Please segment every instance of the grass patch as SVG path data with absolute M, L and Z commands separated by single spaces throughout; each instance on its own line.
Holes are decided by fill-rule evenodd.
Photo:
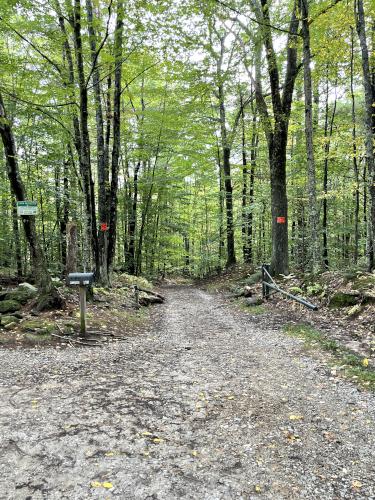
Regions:
M 240 301 L 239 308 L 243 311 L 247 313 L 255 316 L 265 314 L 267 311 L 266 307 L 262 305 L 257 305 L 251 306 L 247 305 L 244 301 Z
M 284 332 L 288 335 L 303 340 L 307 348 L 315 348 L 330 352 L 334 365 L 340 365 L 340 374 L 354 381 L 362 386 L 375 391 L 375 371 L 364 365 L 364 358 L 351 352 L 347 349 L 339 346 L 337 342 L 328 338 L 325 334 L 306 324 L 288 324 L 283 327 Z
M 345 370 L 345 375 L 355 381 L 359 384 L 374 391 L 375 391 L 375 372 L 364 367 L 360 365 L 355 367 L 350 367 Z
M 307 347 L 320 347 L 327 351 L 335 352 L 339 350 L 339 347 L 336 341 L 327 338 L 323 333 L 308 325 L 302 324 L 288 324 L 283 327 L 285 333 L 290 336 L 298 338 L 304 340 Z

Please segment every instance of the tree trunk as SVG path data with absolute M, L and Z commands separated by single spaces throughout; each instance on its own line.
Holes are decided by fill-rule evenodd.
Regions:
M 83 183 L 85 201 L 87 228 L 89 243 L 94 258 L 96 279 L 100 279 L 100 265 L 98 241 L 98 236 L 95 205 L 95 193 L 91 167 L 90 142 L 88 123 L 88 96 L 84 70 L 83 53 L 81 30 L 81 7 L 80 0 L 74 0 L 74 17 L 72 21 L 74 33 L 74 39 L 79 88 L 80 106 L 80 152 L 81 156 L 80 166 Z M 87 268 L 90 263 L 84 261 L 84 267 Z
M 352 130 L 352 142 L 353 162 L 353 166 L 355 181 L 355 203 L 354 226 L 354 254 L 353 259 L 355 264 L 357 264 L 359 256 L 359 224 L 360 202 L 359 177 L 359 172 L 357 150 L 356 117 L 355 101 L 354 86 L 354 37 L 353 28 L 351 28 L 351 48 L 350 71 L 350 88 L 352 105 L 351 106 Z
M 22 277 L 22 261 L 21 244 L 19 231 L 18 218 L 16 204 L 16 200 L 14 196 L 12 196 L 12 216 L 13 236 L 15 251 L 16 266 L 17 272 L 17 277 Z
M 129 242 L 127 260 L 127 270 L 129 274 L 135 274 L 136 270 L 136 254 L 135 250 L 136 244 L 137 213 L 138 199 L 138 176 L 141 164 L 140 160 L 135 167 L 134 171 L 133 186 L 133 197 L 131 207 L 129 222 L 128 232 Z
M 66 278 L 69 273 L 77 272 L 77 225 L 74 223 L 68 223 L 66 231 L 66 242 L 65 242 L 67 250 L 66 252 L 67 256 L 66 261 Z
M 310 35 L 309 26 L 309 17 L 308 0 L 300 0 L 300 6 L 302 17 L 302 30 L 303 44 L 304 66 L 304 84 L 305 106 L 305 132 L 307 160 L 308 186 L 309 208 L 309 229 L 310 233 L 309 256 L 309 266 L 311 271 L 315 273 L 319 266 L 318 222 L 318 214 L 316 188 L 316 178 L 314 154 L 313 129 L 313 114 L 311 64 Z
M 257 161 L 257 151 L 258 147 L 259 137 L 257 129 L 257 124 L 256 111 L 252 108 L 253 115 L 252 126 L 251 148 L 250 157 L 250 176 L 249 199 L 249 206 L 248 223 L 248 251 L 249 263 L 252 263 L 254 259 L 253 244 L 253 229 L 254 219 L 253 212 L 255 185 L 255 172 Z
M 363 83 L 365 96 L 365 118 L 364 122 L 365 130 L 365 136 L 366 156 L 370 202 L 370 235 L 368 253 L 368 268 L 371 272 L 375 267 L 375 261 L 374 257 L 375 249 L 375 163 L 374 147 L 375 127 L 374 105 L 375 101 L 375 89 L 372 80 L 372 73 L 370 65 L 369 53 L 366 36 L 365 17 L 363 4 L 363 0 L 355 0 L 355 10 L 356 28 L 360 42 L 362 58 Z
M 335 117 L 337 100 L 335 99 L 332 112 L 331 119 L 329 119 L 329 85 L 328 74 L 327 72 L 326 94 L 325 115 L 324 138 L 325 136 L 324 155 L 324 167 L 323 190 L 324 194 L 323 203 L 323 219 L 322 223 L 323 241 L 323 264 L 325 269 L 329 269 L 328 234 L 328 170 L 329 162 L 330 144 L 333 131 L 333 126 Z
M 108 260 L 108 267 L 111 268 L 114 258 L 116 244 L 117 230 L 117 216 L 118 194 L 119 161 L 120 157 L 121 123 L 121 88 L 123 55 L 123 27 L 124 9 L 122 0 L 118 0 L 117 5 L 117 14 L 114 51 L 115 57 L 115 74 L 114 85 L 113 108 L 113 143 L 112 148 L 111 171 L 110 205 L 109 226 L 110 230 L 109 237 Z
M 92 67 L 92 74 L 96 116 L 97 161 L 98 189 L 98 208 L 99 224 L 109 224 L 109 212 L 108 208 L 109 198 L 109 167 L 106 161 L 106 154 L 104 134 L 104 123 L 101 94 L 100 75 L 98 64 L 98 49 L 96 39 L 97 39 L 96 32 L 94 28 L 93 9 L 91 0 L 86 0 L 86 7 L 90 47 Z M 108 265 L 108 234 L 106 230 L 100 230 L 98 233 L 98 254 L 100 270 L 99 269 L 98 278 L 100 277 L 100 283 L 105 286 L 109 286 Z
M 246 138 L 245 121 L 245 114 L 243 104 L 243 98 L 240 94 L 242 114 L 241 118 L 242 130 L 242 189 L 242 233 L 243 255 L 244 262 L 247 263 L 250 261 L 249 254 L 250 245 L 248 239 L 249 214 L 248 197 L 248 180 L 249 174 L 247 166 Z
M 271 90 L 273 120 L 269 115 L 261 84 L 261 56 L 259 46 L 256 51 L 256 61 L 255 65 L 256 71 L 255 92 L 257 105 L 262 121 L 268 144 L 271 185 L 272 240 L 271 273 L 276 274 L 288 274 L 288 209 L 286 175 L 286 154 L 288 131 L 295 80 L 298 72 L 297 61 L 297 35 L 299 22 L 296 16 L 296 4 L 294 4 L 290 22 L 287 49 L 285 80 L 282 95 L 280 89 L 280 78 L 276 53 L 273 44 L 268 0 L 260 0 L 261 8 L 256 8 L 255 12 L 262 27 L 262 38 L 266 53 L 268 73 Z
M 29 244 L 33 267 L 33 272 L 36 282 L 40 289 L 40 299 L 39 304 L 40 308 L 60 307 L 62 302 L 56 290 L 53 286 L 45 255 L 38 239 L 37 234 L 34 216 L 22 216 L 22 222 L 28 244 Z M 0 133 L 4 147 L 7 164 L 7 172 L 12 191 L 17 201 L 25 201 L 27 198 L 23 182 L 19 170 L 15 140 L 11 126 L 7 117 L 2 96 L 0 92 Z

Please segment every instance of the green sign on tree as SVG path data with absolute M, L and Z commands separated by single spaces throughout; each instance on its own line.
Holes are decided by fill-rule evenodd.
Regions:
M 18 201 L 17 204 L 17 212 L 18 216 L 33 216 L 37 215 L 38 212 L 37 203 L 36 201 Z

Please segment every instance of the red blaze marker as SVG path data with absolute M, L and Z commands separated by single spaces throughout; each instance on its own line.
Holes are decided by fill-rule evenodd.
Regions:
M 286 217 L 277 217 L 277 223 L 280 224 L 285 224 L 286 222 Z
M 107 231 L 108 229 L 108 224 L 106 223 L 101 223 L 100 226 L 101 231 Z

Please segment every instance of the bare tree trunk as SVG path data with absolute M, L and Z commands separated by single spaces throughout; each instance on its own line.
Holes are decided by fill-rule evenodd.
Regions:
M 363 0 L 354 0 L 355 10 L 356 28 L 360 42 L 362 58 L 363 82 L 365 97 L 365 118 L 364 122 L 365 128 L 365 135 L 366 157 L 368 176 L 368 181 L 370 201 L 370 235 L 368 253 L 368 268 L 370 272 L 375 268 L 375 261 L 374 257 L 375 249 L 375 163 L 374 147 L 375 127 L 374 105 L 375 99 L 375 89 L 372 80 L 372 72 L 370 66 L 369 54 L 366 36 L 365 17 L 363 4 Z
M 96 279 L 100 279 L 100 266 L 97 225 L 95 205 L 95 195 L 94 184 L 91 167 L 90 142 L 88 123 L 88 95 L 84 69 L 82 40 L 81 29 L 81 7 L 80 0 L 74 0 L 74 16 L 72 20 L 78 77 L 80 102 L 80 148 L 81 158 L 80 165 L 84 191 L 88 234 L 89 242 L 95 262 L 95 271 Z M 89 265 L 89 262 L 85 262 L 85 267 Z
M 21 244 L 19 230 L 17 210 L 16 205 L 16 201 L 14 196 L 12 196 L 12 219 L 13 233 L 13 237 L 15 248 L 15 257 L 16 261 L 17 277 L 22 277 L 22 261 Z
M 249 217 L 248 194 L 248 180 L 249 174 L 247 166 L 246 138 L 245 121 L 245 113 L 243 103 L 243 97 L 241 93 L 240 98 L 241 107 L 242 113 L 241 111 L 242 139 L 242 176 L 242 235 L 243 257 L 245 263 L 248 263 L 250 261 L 249 256 L 249 252 L 248 229 L 249 223 L 248 219 Z
M 254 260 L 253 243 L 253 235 L 254 231 L 253 226 L 254 222 L 253 209 L 254 202 L 255 182 L 255 172 L 257 161 L 257 152 L 259 139 L 259 135 L 257 129 L 257 116 L 256 111 L 252 106 L 252 111 L 253 115 L 252 124 L 251 150 L 250 155 L 250 179 L 249 196 L 249 200 L 250 208 L 248 218 L 248 227 L 249 261 L 251 264 Z
M 114 258 L 117 234 L 117 216 L 118 194 L 119 163 L 120 157 L 121 123 L 121 89 L 123 54 L 123 27 L 124 9 L 122 0 L 118 0 L 117 5 L 117 14 L 114 51 L 115 57 L 115 74 L 114 85 L 113 108 L 113 140 L 111 166 L 110 210 L 109 228 L 110 228 L 109 238 L 108 259 L 108 267 L 111 268 Z
M 315 273 L 319 266 L 318 222 L 318 214 L 316 188 L 316 178 L 314 154 L 313 129 L 313 113 L 311 63 L 310 36 L 309 25 L 309 15 L 308 0 L 300 0 L 300 6 L 302 17 L 302 30 L 303 44 L 304 66 L 304 84 L 305 106 L 305 132 L 307 160 L 308 185 L 309 207 L 309 223 L 310 239 L 309 250 L 310 254 L 309 263 L 310 270 Z
M 129 274 L 135 274 L 136 270 L 136 254 L 135 250 L 136 244 L 137 213 L 138 201 L 138 176 L 141 164 L 140 160 L 136 165 L 134 169 L 133 186 L 133 197 L 131 205 L 129 223 L 128 231 L 129 241 L 127 260 L 127 270 Z
M 354 84 L 354 37 L 353 28 L 351 28 L 351 48 L 350 71 L 350 87 L 352 106 L 351 105 L 352 128 L 352 140 L 353 162 L 353 166 L 355 181 L 355 203 L 354 226 L 354 263 L 357 264 L 359 256 L 359 224 L 360 202 L 359 175 L 357 149 L 356 118 Z
M 98 65 L 98 58 L 97 36 L 94 27 L 93 8 L 91 0 L 86 0 L 86 7 L 90 47 L 92 67 L 92 74 L 96 116 L 97 161 L 98 185 L 98 209 L 99 223 L 108 225 L 109 219 L 109 212 L 108 208 L 109 200 L 109 170 L 108 161 L 106 164 L 106 154 L 104 134 L 104 122 L 102 104 L 100 78 L 100 73 Z M 109 282 L 108 269 L 108 235 L 107 230 L 100 230 L 98 233 L 98 254 L 100 270 L 99 269 L 98 276 L 102 285 L 108 286 Z
M 323 241 L 323 264 L 325 269 L 329 269 L 328 244 L 328 174 L 329 160 L 330 146 L 336 110 L 336 106 L 337 100 L 335 99 L 331 116 L 329 120 L 329 90 L 328 69 L 327 71 L 326 95 L 325 112 L 325 120 L 324 135 L 325 139 L 324 152 L 324 169 L 323 190 L 324 194 L 323 203 L 323 219 L 322 223 Z

